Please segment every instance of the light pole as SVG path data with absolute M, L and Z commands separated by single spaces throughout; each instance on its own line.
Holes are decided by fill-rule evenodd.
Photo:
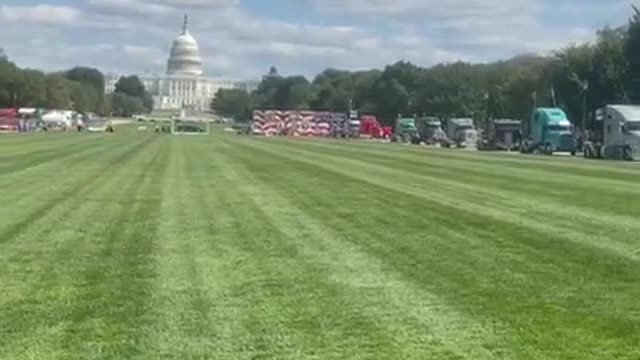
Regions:
M 588 80 L 586 80 L 582 82 L 581 87 L 583 97 L 582 126 L 582 130 L 584 131 L 586 130 L 587 114 L 587 93 L 589 89 L 589 84 Z
M 488 92 L 486 92 L 483 94 L 484 102 L 485 113 L 484 120 L 484 125 L 485 131 L 489 132 L 488 131 L 489 125 L 489 102 L 490 96 Z
M 589 88 L 589 80 L 582 80 L 574 73 L 570 75 L 570 80 L 576 83 L 580 92 L 582 96 L 582 117 L 581 125 L 583 132 L 586 128 L 587 112 L 587 95 Z

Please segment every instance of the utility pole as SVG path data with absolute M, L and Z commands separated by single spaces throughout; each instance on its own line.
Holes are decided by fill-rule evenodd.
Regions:
M 588 80 L 582 80 L 574 73 L 568 78 L 577 84 L 579 92 L 582 96 L 582 114 L 581 125 L 583 132 L 586 128 L 587 116 L 587 96 L 590 84 Z
M 489 118 L 490 114 L 489 107 L 489 102 L 490 96 L 488 92 L 485 92 L 483 96 L 484 100 L 485 115 L 484 118 L 484 129 L 487 133 L 488 132 L 489 126 Z
M 588 80 L 586 80 L 582 82 L 581 86 L 583 98 L 582 125 L 582 130 L 584 131 L 586 130 L 587 114 L 587 95 L 589 88 L 589 84 Z

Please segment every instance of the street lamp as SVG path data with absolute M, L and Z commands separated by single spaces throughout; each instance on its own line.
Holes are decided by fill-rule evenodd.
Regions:
M 583 132 L 586 128 L 587 108 L 587 95 L 589 88 L 589 80 L 582 80 L 574 73 L 570 75 L 570 80 L 576 83 L 580 92 L 582 96 L 582 125 Z
M 483 93 L 485 115 L 484 118 L 484 127 L 486 131 L 488 131 L 489 125 L 489 115 L 490 117 L 489 110 L 489 102 L 490 96 L 488 92 Z
M 581 86 L 583 98 L 582 121 L 582 128 L 584 132 L 586 130 L 587 112 L 587 93 L 589 89 L 589 84 L 588 80 L 586 80 L 582 82 Z

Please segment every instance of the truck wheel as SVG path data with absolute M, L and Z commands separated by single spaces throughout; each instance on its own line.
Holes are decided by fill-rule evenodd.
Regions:
M 546 154 L 546 146 L 542 145 L 543 144 L 539 144 L 535 146 L 532 152 L 537 155 Z

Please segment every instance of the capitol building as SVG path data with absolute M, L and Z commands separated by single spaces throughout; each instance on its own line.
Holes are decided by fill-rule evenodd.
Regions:
M 197 42 L 188 30 L 188 19 L 185 15 L 182 32 L 173 42 L 167 64 L 166 75 L 138 75 L 148 92 L 153 96 L 154 104 L 154 110 L 170 110 L 189 109 L 201 111 L 208 110 L 211 101 L 219 89 L 243 89 L 250 92 L 257 88 L 260 80 L 246 81 L 232 81 L 204 77 L 203 62 Z M 106 75 L 105 90 L 107 94 L 114 92 L 116 84 L 122 75 Z

